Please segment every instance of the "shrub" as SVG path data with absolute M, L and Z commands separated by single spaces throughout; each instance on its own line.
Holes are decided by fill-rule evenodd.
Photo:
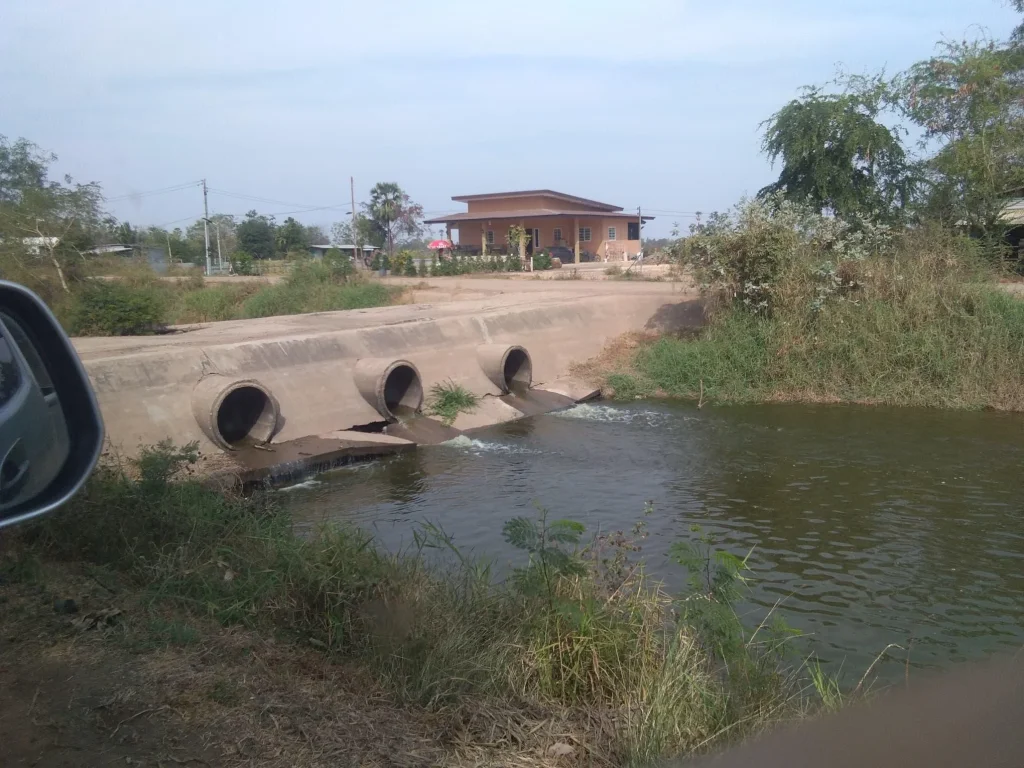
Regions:
M 192 323 L 222 321 L 240 318 L 242 304 L 249 297 L 267 286 L 260 283 L 229 283 L 202 287 L 197 290 L 185 290 L 171 314 L 171 320 L 176 323 Z
M 548 270 L 552 268 L 552 261 L 550 255 L 545 252 L 537 253 L 533 258 L 533 268 L 536 270 Z
M 337 278 L 346 279 L 355 274 L 356 270 L 351 258 L 339 249 L 335 248 L 330 248 L 324 256 L 323 263 L 330 269 L 332 276 Z
M 231 256 L 230 263 L 235 274 L 246 276 L 254 274 L 254 260 L 252 256 L 246 252 L 242 251 L 237 251 Z
M 693 235 L 676 245 L 675 255 L 691 268 L 705 291 L 716 294 L 727 302 L 737 302 L 751 312 L 767 315 L 801 283 L 816 282 L 820 299 L 847 291 L 853 286 L 842 281 L 838 265 L 862 260 L 870 256 L 886 256 L 890 251 L 892 236 L 887 226 L 860 219 L 856 227 L 844 220 L 823 215 L 805 204 L 797 204 L 777 195 L 769 198 L 742 201 L 731 213 L 712 214 L 707 223 L 694 228 Z
M 604 269 L 604 273 L 605 275 L 613 277 L 622 275 L 622 269 L 620 265 L 614 264 Z
M 406 262 L 403 274 L 408 277 L 415 277 L 418 275 L 418 271 L 415 257 L 411 256 Z
M 67 311 L 68 315 L 69 332 L 73 335 L 94 336 L 142 335 L 156 333 L 164 328 L 165 296 L 157 285 L 152 284 L 133 286 L 124 284 L 119 281 L 89 281 L 76 289 Z

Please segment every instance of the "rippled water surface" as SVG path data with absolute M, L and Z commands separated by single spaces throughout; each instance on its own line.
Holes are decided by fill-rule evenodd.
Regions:
M 577 518 L 591 529 L 627 529 L 643 515 L 646 500 L 655 504 L 643 550 L 649 569 L 673 586 L 685 576 L 666 556 L 671 542 L 690 536 L 694 522 L 716 535 L 721 546 L 750 557 L 756 580 L 748 610 L 752 621 L 777 604 L 789 623 L 809 634 L 802 642 L 849 675 L 859 673 L 891 642 L 909 649 L 911 665 L 941 665 L 1024 644 L 1024 419 L 1020 415 L 793 405 L 693 409 L 682 405 L 639 403 L 632 405 L 581 405 L 561 414 L 536 417 L 400 457 L 332 472 L 282 495 L 302 525 L 312 525 L 326 517 L 354 522 L 373 531 L 387 547 L 409 544 L 414 523 L 427 520 L 441 524 L 461 546 L 506 564 L 517 556 L 501 539 L 502 522 L 543 505 L 555 516 Z M 883 676 L 901 674 L 904 652 L 895 648 L 881 665 Z

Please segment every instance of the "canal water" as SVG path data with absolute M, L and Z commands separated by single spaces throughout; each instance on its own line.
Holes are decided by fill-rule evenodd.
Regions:
M 310 527 L 326 519 L 350 522 L 372 531 L 386 548 L 410 545 L 415 524 L 426 521 L 441 525 L 462 549 L 493 559 L 500 570 L 520 558 L 501 538 L 502 523 L 515 515 L 535 515 L 537 506 L 586 524 L 589 532 L 628 530 L 652 502 L 642 554 L 650 571 L 672 587 L 682 585 L 686 572 L 667 557 L 672 542 L 692 536 L 694 523 L 717 538 L 718 545 L 742 556 L 751 551 L 752 589 L 743 611 L 753 624 L 774 607 L 805 636 L 797 641 L 805 654 L 812 651 L 844 678 L 857 680 L 881 651 L 894 643 L 875 671 L 889 680 L 904 674 L 908 653 L 911 667 L 940 666 L 1024 645 L 1024 417 L 1014 414 L 836 406 L 770 405 L 697 409 L 688 405 L 640 402 L 629 405 L 591 404 L 494 428 L 402 456 L 334 471 L 282 493 L 300 526 Z

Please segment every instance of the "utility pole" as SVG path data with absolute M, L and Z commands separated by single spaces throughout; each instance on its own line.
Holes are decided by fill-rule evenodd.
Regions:
M 223 264 L 221 248 L 221 238 L 219 226 L 219 221 L 215 222 L 217 243 L 217 251 L 218 273 L 223 273 Z
M 211 273 L 210 242 L 208 225 L 209 223 L 208 200 L 206 180 L 205 178 L 201 180 L 203 192 L 204 202 L 204 229 L 205 251 L 206 273 L 208 277 Z
M 643 254 L 642 235 L 642 217 L 641 208 L 639 205 L 637 209 L 638 223 L 638 240 L 640 244 L 640 253 Z
M 355 197 L 354 192 L 354 177 L 350 176 L 351 214 L 352 218 L 351 223 L 351 228 L 353 240 L 353 261 L 357 266 L 363 263 L 363 254 L 359 247 L 359 243 Z

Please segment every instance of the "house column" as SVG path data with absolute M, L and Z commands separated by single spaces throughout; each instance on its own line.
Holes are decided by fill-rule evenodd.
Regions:
M 519 255 L 522 261 L 524 270 L 529 271 L 527 263 L 525 220 L 520 220 L 519 229 L 520 227 L 519 240 Z
M 481 255 L 486 257 L 487 253 L 487 249 L 486 230 L 485 223 L 481 221 L 480 227 L 481 231 L 481 242 L 482 246 Z
M 452 234 L 452 228 L 450 223 L 446 223 L 446 239 L 450 242 L 451 242 Z
M 581 254 L 579 236 L 580 227 L 579 227 L 579 218 L 573 218 L 574 228 L 575 254 L 575 262 L 578 266 L 580 262 Z

